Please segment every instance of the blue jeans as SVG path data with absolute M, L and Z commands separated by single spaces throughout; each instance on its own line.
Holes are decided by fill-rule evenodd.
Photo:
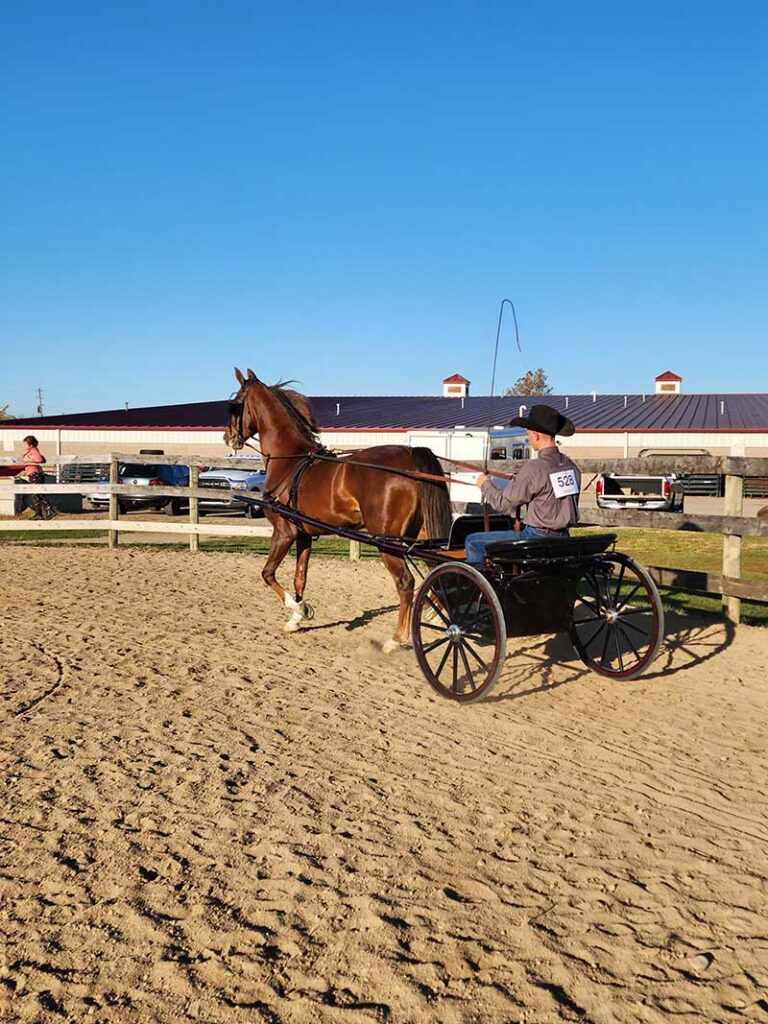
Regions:
M 564 530 L 557 533 L 552 533 L 527 525 L 519 532 L 507 530 L 502 531 L 482 532 L 470 533 L 465 540 L 466 561 L 473 564 L 483 564 L 485 560 L 485 549 L 488 544 L 503 541 L 514 541 L 568 536 L 568 530 Z

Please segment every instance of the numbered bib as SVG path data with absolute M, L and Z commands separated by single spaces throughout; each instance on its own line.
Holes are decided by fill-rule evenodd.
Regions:
M 551 473 L 549 476 L 554 494 L 558 498 L 563 498 L 574 495 L 579 494 L 579 485 L 577 480 L 575 470 L 567 469 L 562 471 Z

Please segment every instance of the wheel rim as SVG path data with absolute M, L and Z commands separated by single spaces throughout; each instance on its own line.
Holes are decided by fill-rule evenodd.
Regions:
M 641 566 L 625 556 L 614 555 L 603 557 L 577 580 L 571 638 L 581 658 L 591 669 L 605 676 L 624 679 L 634 678 L 647 669 L 656 656 L 663 635 L 663 612 L 660 598 L 653 580 Z
M 493 589 L 481 573 L 465 564 L 438 567 L 424 581 L 414 602 L 412 635 L 416 656 L 425 678 L 436 692 L 448 699 L 468 704 L 486 697 L 498 677 L 504 659 L 506 639 L 504 619 L 498 599 Z

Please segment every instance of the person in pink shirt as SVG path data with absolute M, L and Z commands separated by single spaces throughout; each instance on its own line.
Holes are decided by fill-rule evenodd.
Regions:
M 22 457 L 22 462 L 26 464 L 20 476 L 24 477 L 29 484 L 44 484 L 45 480 L 41 466 L 47 461 L 39 449 L 37 439 L 32 435 L 28 435 L 22 440 L 26 447 Z M 35 494 L 32 498 L 34 513 L 33 520 L 52 519 L 56 514 L 45 494 Z

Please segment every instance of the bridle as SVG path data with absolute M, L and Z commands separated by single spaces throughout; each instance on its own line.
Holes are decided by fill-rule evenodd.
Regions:
M 230 399 L 228 409 L 230 420 L 235 417 L 237 421 L 237 433 L 229 436 L 239 447 L 248 447 L 256 451 L 260 450 L 253 445 L 244 437 L 244 422 L 243 424 L 245 400 L 246 394 L 244 389 L 242 397 L 239 401 Z M 235 393 L 240 395 L 240 392 Z
M 263 453 L 259 447 L 250 443 L 245 437 L 244 412 L 248 385 L 255 382 L 254 378 L 247 380 L 235 395 L 242 395 L 239 400 L 230 398 L 228 407 L 230 419 L 236 419 L 237 433 L 230 436 L 231 440 L 243 447 L 248 447 L 260 454 L 264 460 L 267 470 L 271 461 L 284 461 L 294 464 L 286 467 L 286 471 L 277 484 L 270 489 L 272 493 L 277 493 L 289 477 L 293 475 L 292 496 L 293 498 L 300 478 L 313 462 L 320 461 L 340 462 L 355 454 L 354 450 L 345 452 L 331 451 L 315 440 L 313 447 L 307 452 L 292 455 L 278 456 Z M 455 479 L 446 473 L 442 477 L 422 472 L 397 469 L 354 460 L 358 465 L 368 468 L 380 470 L 395 475 L 417 480 L 421 479 L 449 483 Z M 278 398 L 288 413 L 294 417 L 306 430 L 310 437 L 314 432 L 312 425 L 301 412 L 290 403 L 280 391 L 276 390 L 272 393 Z M 477 470 L 476 466 L 453 459 L 444 458 L 443 461 L 468 469 Z M 499 477 L 510 478 L 508 474 L 496 473 Z

